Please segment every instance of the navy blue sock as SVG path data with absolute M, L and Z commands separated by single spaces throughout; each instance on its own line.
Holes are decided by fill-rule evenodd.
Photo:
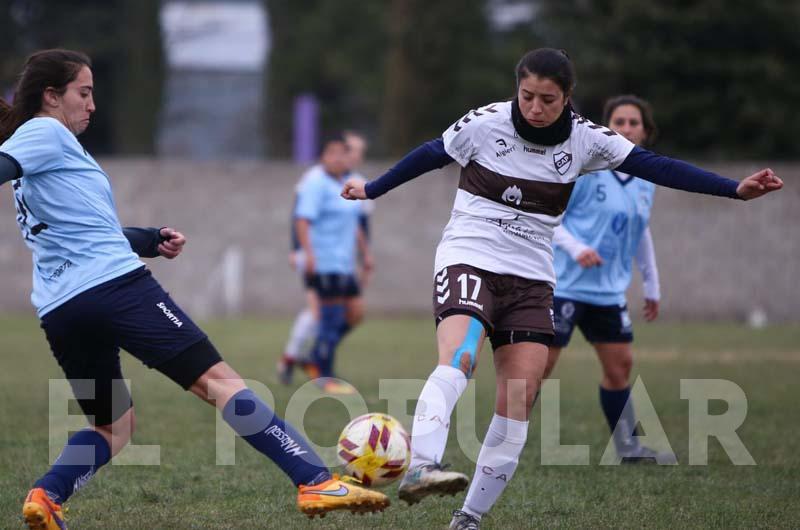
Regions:
M 250 389 L 244 389 L 233 396 L 225 406 L 221 416 L 233 429 L 238 434 L 257 450 L 272 460 L 293 481 L 296 486 L 317 484 L 331 478 L 328 469 L 303 436 L 281 418 Z
M 340 340 L 341 340 L 352 330 L 352 326 L 345 320 L 339 329 Z
M 346 322 L 346 309 L 344 304 L 329 304 L 327 305 L 322 305 L 320 311 L 320 327 L 317 340 L 314 348 L 312 352 L 312 357 L 319 366 L 321 376 L 330 378 L 333 374 L 333 367 L 336 349 L 342 337 L 341 332 L 342 327 Z
M 39 487 L 45 489 L 53 501 L 59 504 L 66 502 L 71 495 L 89 481 L 99 468 L 109 462 L 112 454 L 108 443 L 102 435 L 91 429 L 85 429 L 76 433 L 70 438 L 56 461 L 47 473 L 35 483 L 33 487 Z
M 629 448 L 635 446 L 637 442 L 635 430 L 636 422 L 633 404 L 629 406 L 627 411 L 625 411 L 625 406 L 630 397 L 630 387 L 619 390 L 609 390 L 600 386 L 600 400 L 602 408 L 607 420 L 610 430 L 614 433 L 618 423 L 622 420 L 625 424 L 621 432 L 617 433 L 615 437 L 615 444 L 618 449 Z

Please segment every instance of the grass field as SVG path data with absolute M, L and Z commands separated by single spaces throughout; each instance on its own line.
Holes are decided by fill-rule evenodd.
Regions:
M 791 528 L 800 526 L 800 429 L 799 422 L 800 328 L 788 326 L 752 330 L 736 325 L 637 325 L 635 372 L 641 376 L 679 461 L 679 466 L 599 466 L 599 461 L 609 437 L 597 400 L 599 365 L 581 339 L 564 352 L 555 376 L 561 380 L 561 443 L 590 445 L 590 466 L 542 466 L 540 455 L 540 404 L 534 408 L 528 442 L 515 477 L 498 504 L 484 520 L 484 529 L 551 527 Z M 235 466 L 215 465 L 215 411 L 125 355 L 123 363 L 137 409 L 138 429 L 133 442 L 142 445 L 161 445 L 161 466 L 107 466 L 69 502 L 68 520 L 72 528 L 157 529 L 220 528 L 445 528 L 452 509 L 460 508 L 463 496 L 429 499 L 411 509 L 398 501 L 394 484 L 387 489 L 393 504 L 385 513 L 358 517 L 346 513 L 310 521 L 294 510 L 295 493 L 286 477 L 239 439 Z M 20 504 L 32 481 L 48 468 L 48 378 L 61 376 L 35 320 L 3 317 L 0 321 L 0 528 L 21 528 Z M 387 402 L 378 399 L 378 378 L 425 379 L 434 365 L 433 324 L 427 319 L 370 320 L 344 343 L 338 358 L 338 372 L 358 386 L 371 411 L 386 411 Z M 709 465 L 688 466 L 688 403 L 680 398 L 680 380 L 695 378 L 727 379 L 744 389 L 749 405 L 747 418 L 738 433 L 758 465 L 735 466 L 714 438 L 709 443 Z M 282 321 L 239 320 L 210 322 L 204 327 L 228 361 L 246 377 L 265 383 L 274 394 L 277 412 L 283 414 L 294 389 L 274 384 L 274 366 L 290 323 Z M 313 403 L 305 417 L 306 432 L 319 445 L 333 445 L 348 417 L 344 405 L 328 398 Z M 494 391 L 490 352 L 485 351 L 476 379 L 477 418 L 455 422 L 481 439 L 491 416 Z M 446 460 L 471 476 L 474 466 L 457 446 L 453 428 Z M 712 401 L 712 412 L 723 413 L 726 405 Z

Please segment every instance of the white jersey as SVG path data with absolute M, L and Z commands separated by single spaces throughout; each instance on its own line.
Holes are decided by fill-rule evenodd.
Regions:
M 436 253 L 435 271 L 457 264 L 465 264 L 496 273 L 555 283 L 551 242 L 554 228 L 559 225 L 576 180 L 582 174 L 603 169 L 615 169 L 628 155 L 635 145 L 622 136 L 573 113 L 571 134 L 565 142 L 551 146 L 533 144 L 519 137 L 511 120 L 511 101 L 491 104 L 469 113 L 443 133 L 445 151 L 462 166 L 459 185 L 451 215 Z

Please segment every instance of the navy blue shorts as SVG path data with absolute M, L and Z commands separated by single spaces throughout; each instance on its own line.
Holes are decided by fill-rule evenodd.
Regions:
M 632 325 L 626 305 L 616 305 L 604 306 L 585 303 L 555 296 L 554 301 L 554 323 L 555 335 L 552 345 L 556 347 L 565 347 L 569 342 L 575 326 L 579 328 L 588 342 L 593 343 L 629 343 L 633 341 L 633 334 Z
M 316 274 L 306 277 L 306 287 L 314 290 L 321 300 L 345 297 L 357 297 L 361 295 L 359 282 L 355 275 L 351 274 L 325 273 L 321 274 Z
M 44 315 L 41 324 L 54 355 L 72 386 L 79 404 L 91 423 L 102 426 L 112 423 L 131 407 L 130 395 L 122 379 L 119 350 L 124 349 L 149 367 L 160 371 L 187 389 L 209 368 L 222 360 L 205 335 L 168 295 L 145 267 L 143 267 L 85 291 Z

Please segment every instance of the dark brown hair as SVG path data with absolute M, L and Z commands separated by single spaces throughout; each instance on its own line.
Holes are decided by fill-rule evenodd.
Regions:
M 654 144 L 658 136 L 658 129 L 654 119 L 651 105 L 645 100 L 634 95 L 619 95 L 611 98 L 607 100 L 604 106 L 603 117 L 603 122 L 606 126 L 610 125 L 610 118 L 614 111 L 619 107 L 625 105 L 631 105 L 637 107 L 641 114 L 644 129 L 646 133 L 646 137 L 642 144 L 645 146 L 650 146 Z
M 80 52 L 61 49 L 51 49 L 37 52 L 29 56 L 26 61 L 18 82 L 12 105 L 0 98 L 0 143 L 4 142 L 15 132 L 18 127 L 35 116 L 41 110 L 42 102 L 42 96 L 47 88 L 52 88 L 60 94 L 64 93 L 68 84 L 76 79 L 77 75 L 84 66 L 91 67 L 91 61 L 88 56 Z
M 550 79 L 558 85 L 567 96 L 571 95 L 576 83 L 575 78 L 575 71 L 566 51 L 552 48 L 539 48 L 528 52 L 521 58 L 516 67 L 516 79 L 518 88 L 523 79 L 527 78 L 531 74 Z

